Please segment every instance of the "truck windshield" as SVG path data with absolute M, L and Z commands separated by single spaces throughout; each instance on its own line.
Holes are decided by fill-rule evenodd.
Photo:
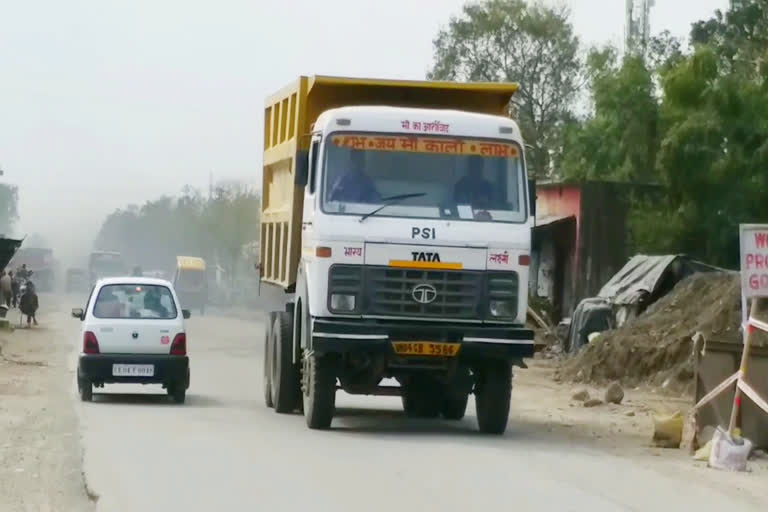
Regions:
M 512 141 L 468 139 L 428 136 L 337 133 L 331 135 L 326 142 L 322 199 L 323 211 L 333 214 L 366 215 L 378 205 L 385 204 L 387 198 L 409 194 L 413 196 L 386 207 L 377 216 L 420 218 L 441 218 L 490 222 L 525 222 L 524 173 L 519 147 Z

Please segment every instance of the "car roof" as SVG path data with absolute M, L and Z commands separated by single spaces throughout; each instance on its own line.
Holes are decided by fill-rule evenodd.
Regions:
M 129 276 L 123 277 L 115 277 L 103 278 L 97 281 L 97 286 L 114 285 L 120 284 L 121 285 L 157 285 L 172 288 L 172 284 L 167 280 L 156 278 Z

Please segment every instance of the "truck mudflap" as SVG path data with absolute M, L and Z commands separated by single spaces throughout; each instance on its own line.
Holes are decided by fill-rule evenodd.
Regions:
M 312 338 L 312 350 L 319 353 L 342 353 L 356 351 L 394 354 L 392 342 L 418 341 L 460 343 L 459 358 L 463 360 L 474 359 L 520 359 L 534 356 L 534 334 L 532 330 L 516 325 L 460 324 L 453 323 L 398 321 L 394 320 L 376 321 L 349 319 L 341 320 L 313 319 Z

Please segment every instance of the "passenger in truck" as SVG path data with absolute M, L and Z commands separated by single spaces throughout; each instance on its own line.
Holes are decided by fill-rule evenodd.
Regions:
M 352 150 L 350 154 L 350 168 L 346 173 L 339 177 L 331 190 L 330 199 L 332 201 L 360 203 L 372 203 L 379 202 L 381 198 L 372 179 L 364 172 L 365 161 L 363 152 L 358 150 Z
M 481 208 L 487 208 L 492 198 L 492 184 L 483 177 L 483 158 L 476 155 L 471 155 L 468 160 L 467 173 L 454 185 L 454 199 L 457 205 L 471 205 L 474 209 Z

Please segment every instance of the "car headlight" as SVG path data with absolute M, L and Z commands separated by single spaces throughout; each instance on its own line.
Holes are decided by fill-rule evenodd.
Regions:
M 330 300 L 331 309 L 335 311 L 354 311 L 356 304 L 356 296 L 352 294 L 346 294 L 332 293 L 331 296 L 331 302 Z

